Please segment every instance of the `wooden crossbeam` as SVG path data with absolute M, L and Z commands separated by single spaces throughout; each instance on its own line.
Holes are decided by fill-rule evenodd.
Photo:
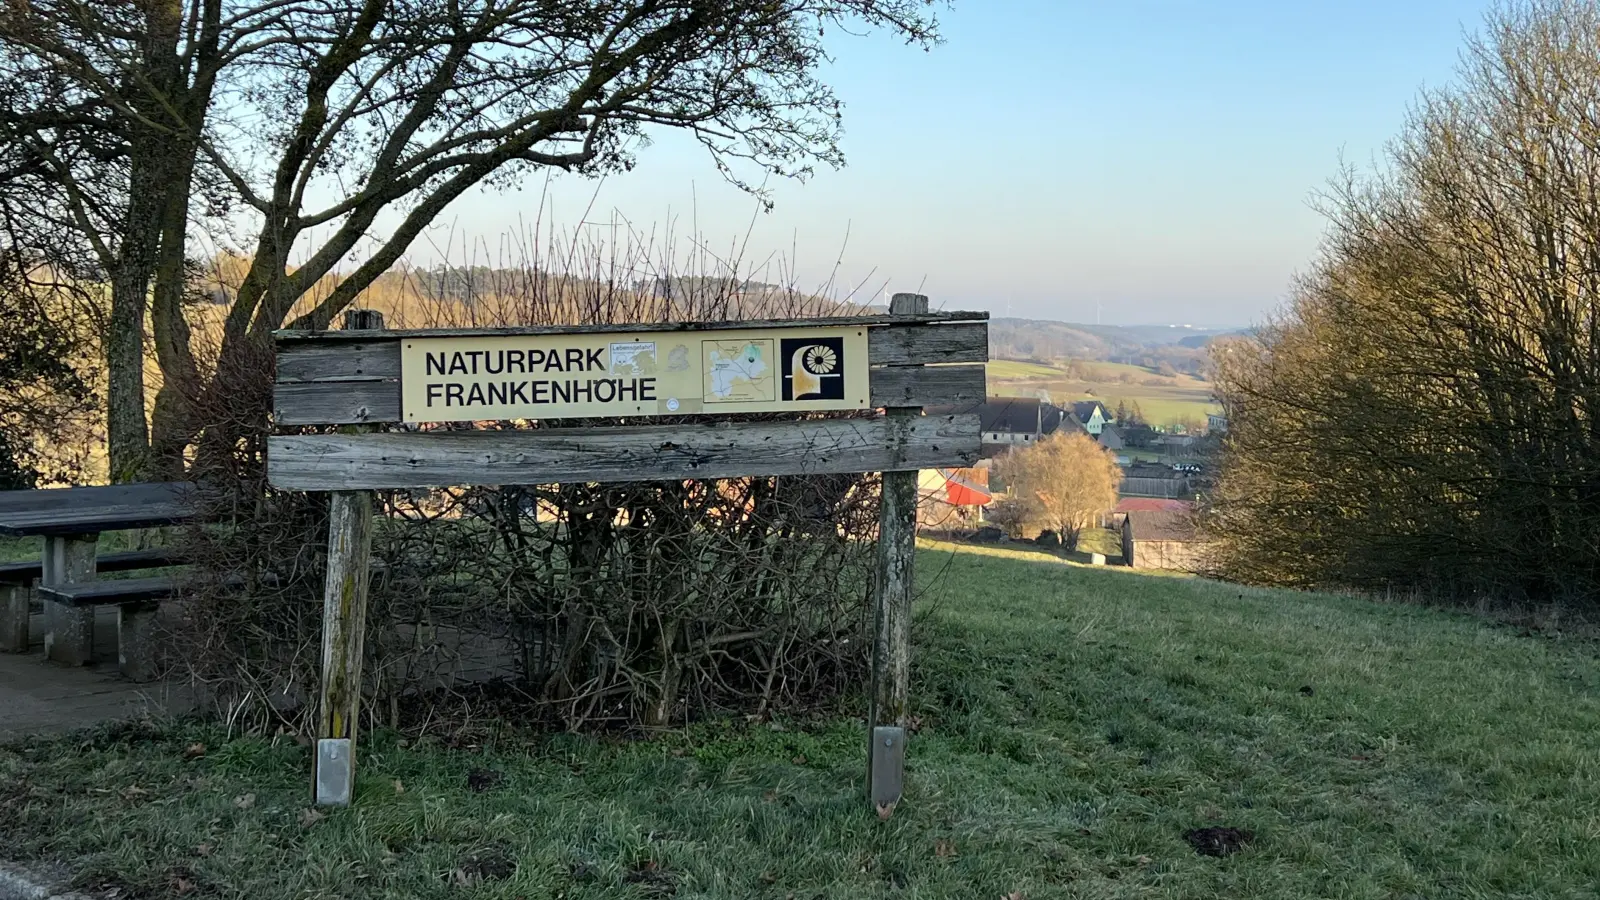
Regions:
M 881 417 L 737 424 L 575 428 L 492 431 L 447 431 L 370 434 L 285 435 L 268 438 L 268 479 L 279 489 L 314 491 L 388 489 L 455 485 L 670 480 L 748 476 L 893 471 L 969 465 L 977 459 L 980 446 L 979 422 L 975 415 Z

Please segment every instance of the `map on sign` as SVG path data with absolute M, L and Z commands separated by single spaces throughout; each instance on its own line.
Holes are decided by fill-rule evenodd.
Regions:
M 642 377 L 656 375 L 656 344 L 652 342 L 612 342 L 609 348 L 609 372 L 614 376 Z
M 777 395 L 773 363 L 774 341 L 767 339 L 750 340 L 702 340 L 704 359 L 705 387 L 703 401 L 707 403 L 772 403 Z

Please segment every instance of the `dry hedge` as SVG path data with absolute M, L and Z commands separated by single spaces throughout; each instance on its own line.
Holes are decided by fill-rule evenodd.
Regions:
M 865 679 L 868 666 L 867 632 L 878 499 L 876 476 L 848 475 L 598 485 L 490 486 L 378 493 L 365 672 L 367 719 L 396 725 L 409 715 L 462 706 L 467 684 L 494 678 L 518 698 L 520 713 L 564 729 L 662 727 L 720 711 L 758 715 L 819 704 Z M 325 497 L 275 491 L 265 482 L 265 437 L 270 433 L 271 349 L 262 345 L 254 355 L 233 352 L 229 371 L 215 371 L 191 401 L 202 423 L 189 470 L 202 486 L 210 522 L 188 536 L 200 564 L 173 646 L 185 648 L 180 662 L 234 722 L 304 729 L 316 693 L 327 529 Z M 464 270 L 415 278 L 408 300 L 388 298 L 390 326 L 541 324 L 798 317 L 843 311 L 841 305 L 806 295 L 717 278 L 656 278 L 643 285 L 623 271 L 586 278 L 557 277 L 526 268 Z M 560 426 L 560 422 L 475 424 L 487 428 Z

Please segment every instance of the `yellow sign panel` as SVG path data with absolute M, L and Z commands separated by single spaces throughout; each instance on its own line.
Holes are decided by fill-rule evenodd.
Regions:
M 472 336 L 403 339 L 402 344 L 401 391 L 403 420 L 416 423 L 485 420 L 687 415 L 698 413 L 791 412 L 862 409 L 869 405 L 869 389 L 866 330 L 860 327 L 838 326 L 814 328 L 779 328 L 643 333 Z

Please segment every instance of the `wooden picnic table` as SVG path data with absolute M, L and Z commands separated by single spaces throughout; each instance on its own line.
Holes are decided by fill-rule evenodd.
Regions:
M 39 581 L 41 587 L 88 583 L 95 579 L 97 542 L 101 532 L 175 525 L 192 521 L 198 516 L 191 483 L 163 482 L 0 492 L 0 536 L 43 536 L 45 544 Z M 94 614 L 93 607 L 73 607 L 46 601 L 46 657 L 65 664 L 80 665 L 90 663 Z
M 163 482 L 0 492 L 0 534 L 15 536 L 80 537 L 104 532 L 181 524 L 194 520 L 195 509 L 191 499 L 193 485 L 183 482 Z

